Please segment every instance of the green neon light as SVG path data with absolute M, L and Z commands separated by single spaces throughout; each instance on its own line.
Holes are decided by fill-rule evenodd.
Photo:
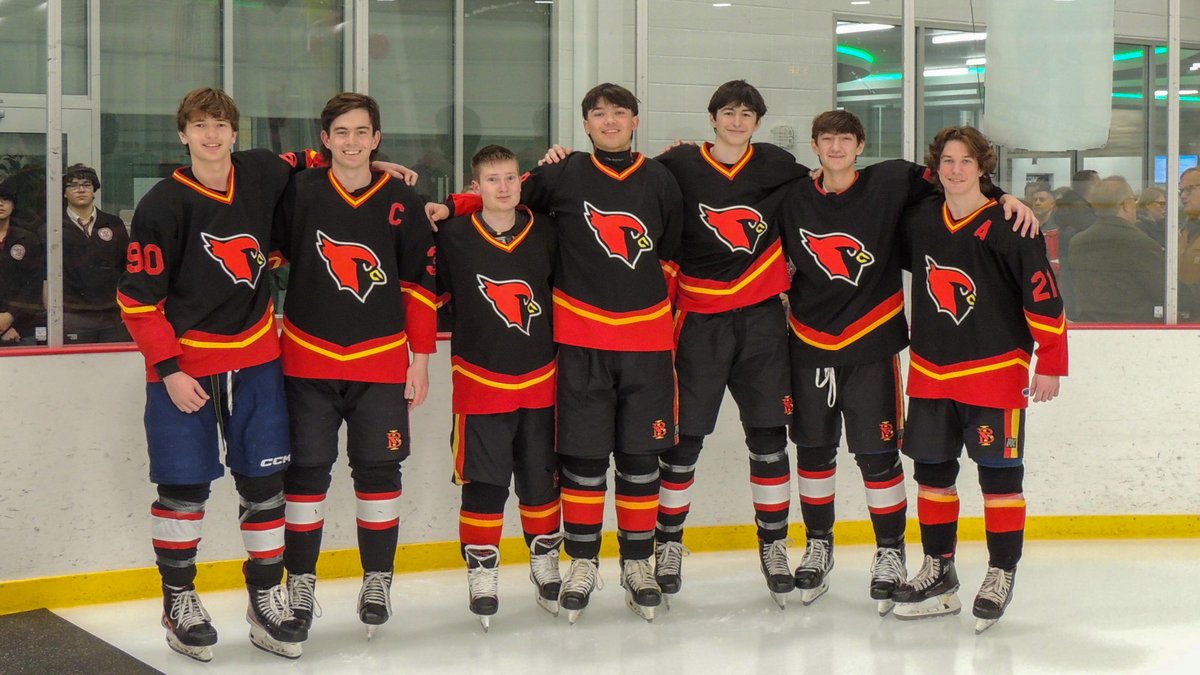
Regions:
M 854 47 L 842 45 L 836 46 L 836 53 L 843 55 L 857 58 L 862 60 L 869 64 L 873 64 L 876 60 L 873 54 L 866 50 Z
M 860 78 L 860 81 L 873 81 L 896 80 L 902 80 L 902 73 L 880 73 L 866 76 L 867 77 Z
M 1133 99 L 1140 100 L 1144 98 L 1142 94 L 1137 93 L 1121 92 L 1112 92 L 1112 98 L 1119 99 Z
M 1116 53 L 1113 57 L 1114 62 L 1138 59 L 1144 55 L 1144 49 L 1138 49 L 1125 52 Z M 1167 47 L 1163 46 L 1159 46 L 1154 48 L 1154 54 L 1159 55 L 1167 53 Z

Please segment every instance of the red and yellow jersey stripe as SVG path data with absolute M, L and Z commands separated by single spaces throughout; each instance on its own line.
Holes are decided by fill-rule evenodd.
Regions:
M 665 351 L 673 349 L 673 322 L 670 302 L 666 299 L 647 308 L 625 312 L 616 312 L 605 310 L 570 296 L 556 288 L 553 292 L 555 341 L 562 344 L 615 351 Z
M 405 382 L 409 360 L 408 337 L 405 332 L 376 338 L 348 346 L 338 345 L 310 334 L 300 329 L 285 318 L 283 322 L 282 339 L 283 366 L 285 375 L 316 379 L 342 379 L 366 382 L 397 383 Z
M 803 324 L 790 312 L 788 319 L 789 325 L 798 339 L 807 344 L 816 348 L 828 351 L 837 351 L 845 348 L 861 339 L 903 312 L 904 306 L 903 290 L 892 295 L 866 314 L 836 334 L 824 332 Z
M 517 375 L 500 374 L 470 363 L 458 356 L 454 356 L 451 360 L 453 394 L 452 405 L 454 414 L 491 414 L 509 412 L 522 408 L 537 409 L 555 405 L 556 363 L 552 361 L 532 371 Z
M 689 276 L 681 273 L 679 277 L 678 309 L 708 314 L 717 313 L 750 306 L 787 291 L 789 284 L 781 240 L 776 240 L 738 278 L 728 281 L 719 281 Z

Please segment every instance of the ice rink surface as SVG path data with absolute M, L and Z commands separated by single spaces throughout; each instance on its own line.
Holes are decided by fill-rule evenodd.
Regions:
M 525 564 L 504 565 L 501 573 L 499 610 L 487 634 L 468 610 L 465 570 L 398 575 L 393 586 L 393 618 L 368 642 L 355 612 L 358 580 L 320 581 L 316 592 L 323 609 L 299 660 L 290 661 L 256 650 L 247 639 L 246 596 L 241 592 L 209 593 L 201 596 L 221 636 L 211 664 L 194 662 L 168 649 L 158 622 L 162 601 L 150 600 L 59 610 L 57 614 L 163 672 L 184 674 L 351 673 L 521 673 L 527 675 L 559 673 L 685 674 L 786 673 L 1032 674 L 1037 673 L 1200 673 L 1200 540 L 1028 541 L 1016 580 L 1014 600 L 1002 621 L 977 637 L 969 608 L 987 566 L 982 542 L 961 543 L 957 559 L 963 614 L 908 622 L 878 616 L 866 590 L 872 549 L 862 546 L 836 547 L 830 592 L 806 608 L 793 593 L 784 611 L 769 599 L 754 550 L 695 554 L 684 559 L 684 587 L 667 610 L 648 625 L 625 607 L 615 558 L 600 561 L 604 585 L 574 627 L 537 607 Z M 910 577 L 920 565 L 920 546 L 909 544 Z M 791 549 L 793 568 L 803 548 Z

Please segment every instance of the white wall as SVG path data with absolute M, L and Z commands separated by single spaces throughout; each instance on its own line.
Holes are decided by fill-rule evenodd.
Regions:
M 148 507 L 155 493 L 148 481 L 141 416 L 144 397 L 140 356 L 132 353 L 0 358 L 0 409 L 5 412 L 0 468 L 0 580 L 151 566 Z M 1200 332 L 1183 330 L 1077 331 L 1071 334 L 1071 372 L 1059 401 L 1035 406 L 1030 416 L 1026 491 L 1032 515 L 1200 513 L 1200 423 L 1193 411 L 1200 398 Z M 433 383 L 430 401 L 413 415 L 414 455 L 406 462 L 401 538 L 403 542 L 450 541 L 457 539 L 457 489 L 450 483 L 448 358 L 444 348 L 431 365 Z M 752 520 L 745 451 L 733 403 L 727 399 L 717 433 L 709 438 L 700 464 L 690 525 L 749 524 Z M 236 501 L 231 478 L 215 483 L 201 553 L 203 560 L 237 559 L 243 556 L 236 525 Z M 354 509 L 349 474 L 342 461 L 328 502 L 326 548 L 354 548 Z M 857 468 L 846 454 L 842 456 L 837 508 L 842 520 L 866 520 Z M 982 513 L 972 469 L 965 465 L 961 482 L 965 516 Z M 507 536 L 518 536 L 515 513 L 509 513 Z M 798 500 L 793 498 L 793 520 L 799 523 Z M 910 504 L 916 491 L 909 479 Z

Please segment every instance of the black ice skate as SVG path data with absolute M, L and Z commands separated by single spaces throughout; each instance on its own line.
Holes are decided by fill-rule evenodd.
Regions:
M 566 575 L 563 579 L 559 599 L 559 606 L 567 611 L 569 623 L 574 624 L 583 610 L 587 608 L 591 593 L 604 586 L 599 576 L 597 559 L 573 559 Z
M 358 599 L 358 612 L 360 619 L 366 626 L 366 632 L 368 641 L 372 638 L 377 627 L 387 622 L 391 614 L 390 590 L 393 576 L 392 572 L 366 572 Z
M 973 607 L 973 614 L 977 619 L 975 631 L 978 635 L 988 629 L 1002 617 L 1012 598 L 1015 576 L 1015 568 L 1010 570 L 994 567 L 989 567 L 979 592 L 975 599 Z
M 486 633 L 489 629 L 491 616 L 498 612 L 498 590 L 500 553 L 498 547 L 491 545 L 468 545 L 463 548 L 468 568 L 467 572 L 469 596 L 469 610 L 477 616 Z
M 772 598 L 781 609 L 786 609 L 786 594 L 794 590 L 795 583 L 789 562 L 787 548 L 790 540 L 781 539 L 771 542 L 759 541 L 759 547 L 760 567 L 765 579 Z
M 536 587 L 535 598 L 539 606 L 556 617 L 559 612 L 558 600 L 562 582 L 559 566 L 559 548 L 563 539 L 560 534 L 534 536 L 530 546 L 530 579 Z
M 807 542 L 805 552 L 800 564 L 795 571 L 795 587 L 801 591 L 801 601 L 806 607 L 828 591 L 828 575 L 834 564 L 834 560 L 832 551 L 833 543 L 831 539 L 810 538 Z
M 211 646 L 217 642 L 217 633 L 193 586 L 176 587 L 163 584 L 163 592 L 164 600 L 163 605 L 162 626 L 167 630 L 166 640 L 171 649 L 188 657 L 204 662 L 210 662 L 213 657 Z
M 897 618 L 904 620 L 917 619 L 945 615 L 957 615 L 961 610 L 961 604 L 955 592 L 959 589 L 959 583 L 952 558 L 934 557 L 926 555 L 921 569 L 914 578 L 898 587 L 891 598 L 896 602 L 893 612 Z
M 907 578 L 905 554 L 903 548 L 879 547 L 875 553 L 871 570 L 870 593 L 871 598 L 877 600 L 877 609 L 880 616 L 884 616 L 893 609 L 894 602 L 891 598 L 893 594 Z
M 626 591 L 626 605 L 636 614 L 648 622 L 652 622 L 655 616 L 655 609 L 662 604 L 662 593 L 653 573 L 651 559 L 622 559 L 621 585 Z
M 314 617 L 321 617 L 321 608 L 315 597 L 316 574 L 296 574 L 288 573 L 286 583 L 288 598 L 288 605 L 294 618 L 307 630 L 311 628 Z
M 681 572 L 682 558 L 691 552 L 679 542 L 666 541 L 655 543 L 655 577 L 668 607 L 670 603 L 670 597 L 680 591 L 682 583 Z
M 298 659 L 302 654 L 302 642 L 307 639 L 307 630 L 300 621 L 294 618 L 288 606 L 286 592 L 281 584 L 266 588 L 248 586 L 249 602 L 246 618 L 250 626 L 250 640 L 257 647 L 265 651 L 290 659 Z

